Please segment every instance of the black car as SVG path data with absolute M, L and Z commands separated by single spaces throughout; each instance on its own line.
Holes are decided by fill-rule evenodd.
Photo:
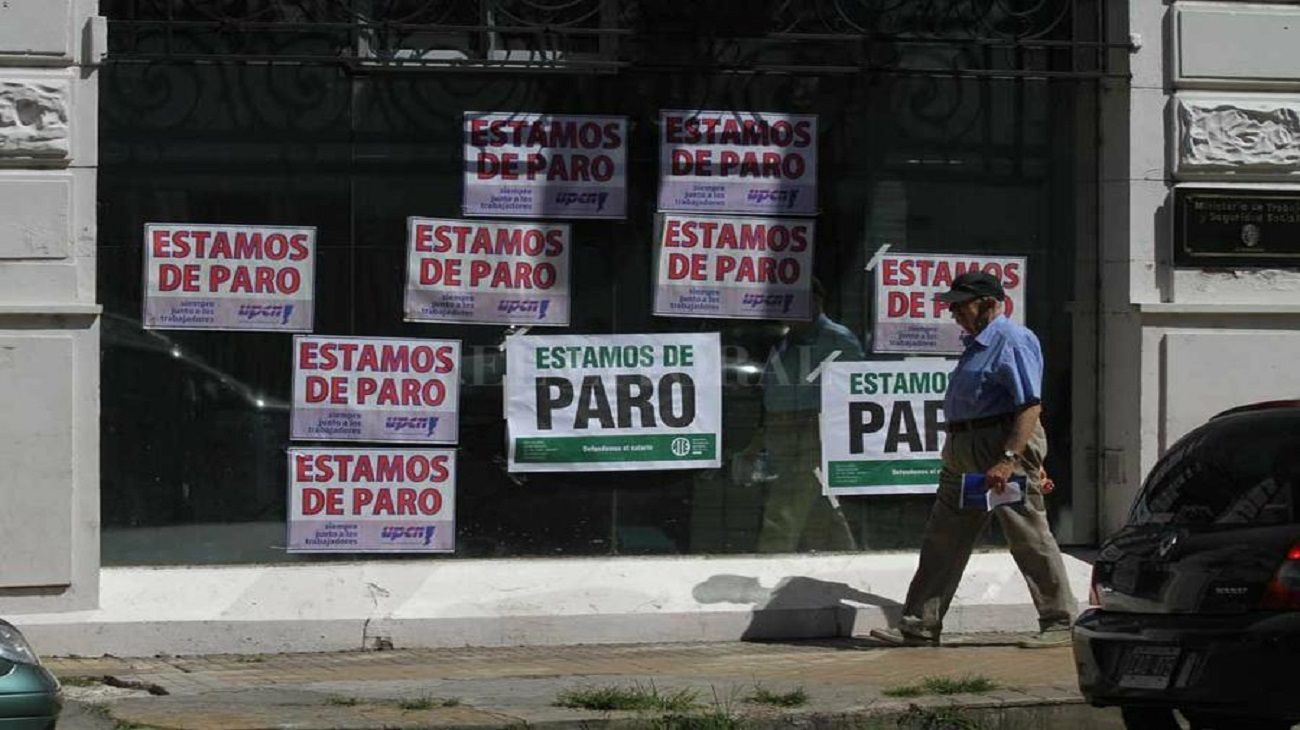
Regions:
M 1091 608 L 1080 616 L 1074 628 L 1074 650 L 1081 690 L 1090 704 L 1121 707 L 1127 728 L 1179 729 L 1174 712 L 1179 711 L 1193 728 L 1287 728 L 1300 719 L 1300 690 L 1293 672 L 1300 663 L 1300 412 L 1300 400 L 1243 406 L 1220 414 L 1179 440 L 1155 465 L 1134 504 L 1127 525 L 1102 545 L 1093 570 Z

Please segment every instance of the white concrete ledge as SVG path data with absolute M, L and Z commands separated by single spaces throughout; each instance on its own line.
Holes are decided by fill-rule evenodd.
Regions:
M 712 641 L 767 638 L 805 638 L 860 634 L 896 619 L 917 560 L 916 553 L 809 556 L 440 560 L 233 567 L 159 568 L 106 568 L 101 573 L 101 608 L 87 611 L 9 616 L 44 654 L 143 656 L 158 654 L 293 652 L 357 649 L 387 644 L 397 648 Z M 973 555 L 945 626 L 949 632 L 1035 630 L 1035 612 L 1025 583 L 1009 554 L 1003 551 Z M 1066 565 L 1077 599 L 1086 595 L 1090 566 L 1067 555 Z
M 98 315 L 103 313 L 103 306 L 96 304 L 59 303 L 18 303 L 16 304 L 0 304 L 0 315 L 27 315 L 38 316 L 61 315 Z
M 1300 315 L 1300 304 L 1269 304 L 1265 303 L 1253 304 L 1184 303 L 1142 303 L 1136 305 L 1141 314 L 1198 314 L 1221 315 Z

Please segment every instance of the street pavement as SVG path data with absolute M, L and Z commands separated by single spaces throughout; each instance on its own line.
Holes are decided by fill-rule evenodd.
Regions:
M 1078 693 L 1070 647 L 1030 650 L 1017 648 L 1011 635 L 967 635 L 940 647 L 888 647 L 868 639 L 835 639 L 795 642 L 548 646 L 377 651 L 304 654 L 159 657 L 141 659 L 65 657 L 47 659 L 47 666 L 64 681 L 68 707 L 59 727 L 64 730 L 155 728 L 238 730 L 273 728 L 323 729 L 646 728 L 844 727 L 849 728 L 1006 728 L 1066 727 L 1098 730 L 1121 727 L 1116 711 L 1087 708 Z M 564 691 L 632 688 L 693 698 L 694 708 L 674 711 L 606 711 L 556 706 Z M 997 688 L 979 693 L 893 697 L 886 692 L 921 683 L 928 677 L 989 679 Z M 808 701 L 792 708 L 754 702 L 755 693 L 783 694 L 803 689 Z

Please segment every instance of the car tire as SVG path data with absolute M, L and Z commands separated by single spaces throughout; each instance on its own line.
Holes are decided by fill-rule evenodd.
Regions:
M 1120 708 L 1123 721 L 1127 730 L 1182 730 L 1172 709 L 1161 708 L 1124 706 Z

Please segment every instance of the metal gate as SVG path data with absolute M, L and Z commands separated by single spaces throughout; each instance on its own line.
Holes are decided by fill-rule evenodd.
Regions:
M 102 0 L 111 31 L 110 62 L 254 63 L 336 65 L 356 73 L 434 71 L 613 73 L 625 69 L 752 74 L 854 75 L 875 73 L 1015 78 L 1095 78 L 1125 75 L 1128 41 L 1108 34 L 1108 0 L 713 0 L 703 3 L 676 3 L 663 0 Z

